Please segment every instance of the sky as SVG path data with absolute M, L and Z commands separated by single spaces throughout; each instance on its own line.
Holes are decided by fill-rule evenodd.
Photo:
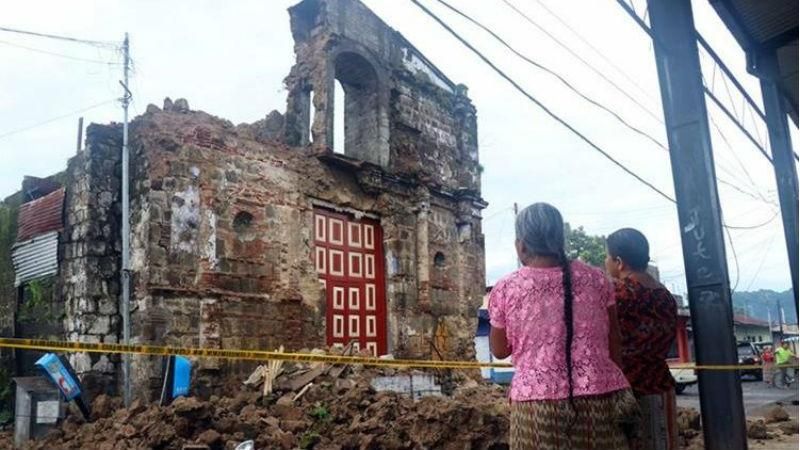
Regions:
M 621 227 L 636 227 L 647 235 L 664 284 L 678 294 L 686 292 L 676 207 L 612 164 L 520 94 L 409 1 L 364 0 L 370 8 L 417 47 L 454 82 L 466 84 L 477 110 L 483 196 L 490 204 L 483 214 L 486 240 L 487 284 L 515 269 L 513 206 L 545 201 L 557 206 L 572 227 L 583 226 L 589 234 L 606 235 Z M 161 105 L 165 97 L 188 99 L 190 107 L 239 123 L 259 120 L 272 110 L 286 110 L 286 93 L 282 82 L 295 60 L 287 10 L 296 0 L 241 0 L 225 2 L 206 0 L 84 0 L 73 2 L 31 0 L 5 6 L 0 26 L 119 43 L 128 31 L 134 68 L 130 85 L 134 98 L 131 113 L 138 116 L 149 103 Z M 46 176 L 64 169 L 68 159 L 76 153 L 77 117 L 83 116 L 86 123 L 121 121 L 121 56 L 117 50 L 0 32 L 0 199 L 19 190 L 23 175 Z M 452 0 L 453 4 L 490 27 L 522 53 L 553 70 L 586 95 L 611 108 L 627 122 L 667 145 L 654 58 L 649 38 L 613 0 L 507 0 L 537 23 L 532 25 L 501 0 Z M 726 243 L 731 285 L 737 290 L 790 289 L 791 283 L 772 167 L 720 110 L 708 103 L 723 219 L 731 226 L 767 225 L 747 230 L 732 230 Z M 481 31 L 432 0 L 422 0 L 543 103 L 644 178 L 671 196 L 675 195 L 667 152 L 566 88 L 558 79 L 520 60 Z M 706 0 L 693 0 L 695 24 L 760 106 L 758 80 L 746 73 L 744 54 Z M 738 107 L 750 131 L 765 142 L 765 127 L 745 111 L 736 92 L 729 97 L 718 71 L 701 53 L 705 77 L 719 95 Z M 604 80 L 598 72 L 623 89 L 625 95 Z M 554 36 L 573 52 L 557 44 L 542 29 Z M 797 141 L 797 129 L 790 123 L 793 140 Z M 644 1 L 636 5 L 643 14 Z

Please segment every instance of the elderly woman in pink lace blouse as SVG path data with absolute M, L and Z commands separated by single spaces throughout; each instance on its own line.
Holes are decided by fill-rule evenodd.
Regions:
M 500 280 L 492 290 L 489 302 L 491 328 L 490 343 L 492 353 L 499 358 L 512 357 L 515 371 L 510 390 L 511 410 L 510 444 L 512 449 L 563 450 L 623 450 L 629 448 L 625 432 L 636 417 L 636 404 L 625 377 L 619 367 L 619 340 L 612 284 L 601 271 L 578 261 L 569 261 L 565 253 L 564 223 L 557 209 L 547 203 L 536 203 L 519 212 L 516 223 L 516 249 L 523 267 Z

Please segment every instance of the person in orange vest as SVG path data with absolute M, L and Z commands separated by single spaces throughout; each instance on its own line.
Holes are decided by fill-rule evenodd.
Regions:
M 773 351 L 771 346 L 766 346 L 762 353 L 763 368 L 762 377 L 763 381 L 768 385 L 772 386 L 772 376 L 774 364 L 774 356 Z

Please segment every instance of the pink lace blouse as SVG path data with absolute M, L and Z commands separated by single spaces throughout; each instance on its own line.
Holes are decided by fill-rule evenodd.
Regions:
M 505 329 L 512 352 L 512 359 L 515 369 L 510 391 L 510 400 L 515 401 L 548 400 L 566 399 L 569 395 L 565 357 L 566 331 L 564 320 L 562 271 L 559 267 L 547 268 L 523 267 L 500 280 L 491 291 L 489 303 L 490 322 L 493 327 Z M 572 285 L 574 294 L 573 313 L 574 336 L 572 349 L 573 369 L 573 392 L 575 396 L 599 395 L 630 387 L 623 373 L 610 358 L 608 340 L 609 325 L 607 307 L 615 304 L 612 284 L 601 271 L 575 260 L 572 264 Z

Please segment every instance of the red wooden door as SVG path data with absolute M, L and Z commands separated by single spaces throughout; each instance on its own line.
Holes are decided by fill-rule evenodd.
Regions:
M 314 257 L 317 274 L 326 291 L 326 339 L 329 346 L 344 346 L 353 341 L 354 350 L 369 349 L 374 356 L 386 354 L 386 321 L 385 278 L 383 264 L 382 233 L 379 223 L 375 220 L 363 218 L 358 220 L 351 216 L 320 209 L 314 209 Z

